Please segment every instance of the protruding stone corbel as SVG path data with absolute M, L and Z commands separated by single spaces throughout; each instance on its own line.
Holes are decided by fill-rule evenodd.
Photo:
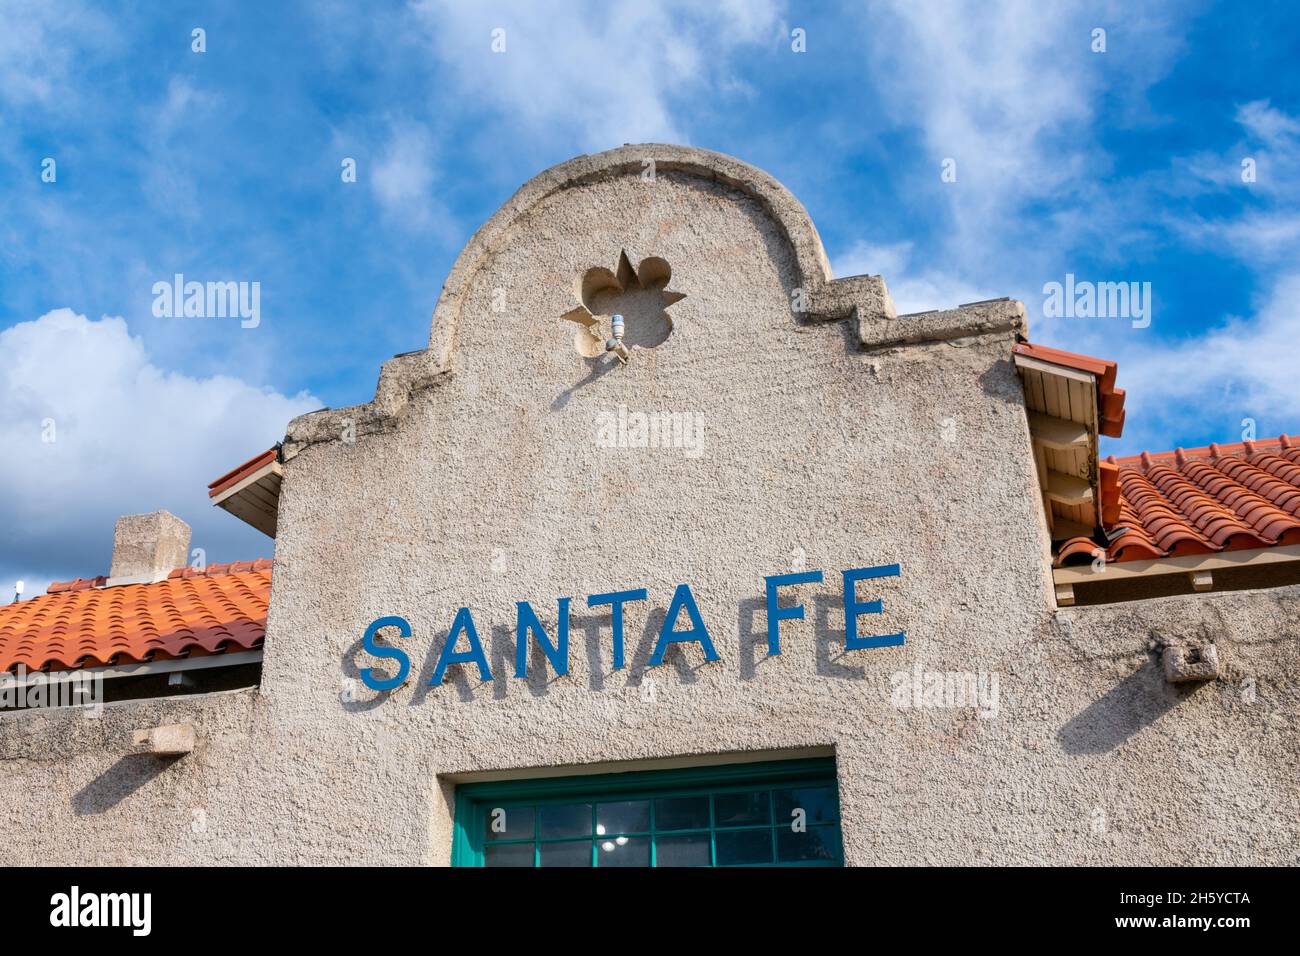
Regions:
M 1219 675 L 1219 664 L 1216 646 L 1212 643 L 1199 647 L 1173 645 L 1165 647 L 1162 654 L 1162 663 L 1166 680 L 1170 683 L 1189 683 L 1215 680 Z
M 190 753 L 194 750 L 196 741 L 195 729 L 191 723 L 166 725 L 134 731 L 131 752 L 139 754 L 149 754 L 159 756 L 178 756 Z

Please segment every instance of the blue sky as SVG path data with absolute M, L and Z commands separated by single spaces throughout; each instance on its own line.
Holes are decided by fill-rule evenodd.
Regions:
M 0 583 L 22 577 L 38 592 L 48 580 L 106 572 L 115 517 L 165 507 L 189 521 L 210 562 L 269 555 L 271 542 L 206 503 L 205 483 L 276 441 L 297 413 L 369 400 L 383 359 L 425 345 L 433 304 L 454 257 L 473 231 L 530 176 L 572 156 L 634 142 L 681 142 L 731 153 L 774 174 L 808 207 L 838 275 L 882 273 L 902 312 L 1006 295 L 1026 301 L 1034 341 L 1116 359 L 1129 394 L 1127 433 L 1103 454 L 1240 440 L 1244 418 L 1264 437 L 1299 430 L 1300 73 L 1294 64 L 1300 7 L 1268 4 L 990 3 L 570 2 L 127 4 L 3 0 L 0 10 L 0 520 Z M 261 324 L 154 317 L 152 285 L 174 275 L 260 282 Z M 1154 321 L 1045 317 L 1043 286 L 1071 273 L 1081 280 L 1151 283 Z M 341 162 L 356 159 L 357 182 L 342 182 Z M 206 52 L 191 50 L 193 29 L 206 31 Z M 44 159 L 55 159 L 56 181 L 41 181 Z M 505 30 L 505 52 L 492 52 L 493 29 Z M 791 49 L 794 30 L 804 30 L 806 53 Z M 1242 181 L 1244 159 L 1254 161 L 1255 182 Z M 955 161 L 955 183 L 940 176 L 945 160 Z

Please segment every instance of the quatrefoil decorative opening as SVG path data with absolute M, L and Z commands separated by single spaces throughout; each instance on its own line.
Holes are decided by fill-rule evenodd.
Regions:
M 578 292 L 582 304 L 561 316 L 562 320 L 574 322 L 580 326 L 574 338 L 575 350 L 586 359 L 596 358 L 606 353 L 606 342 L 611 333 L 610 316 L 621 313 L 625 321 L 624 344 L 629 348 L 654 348 L 666 341 L 673 331 L 673 322 L 666 309 L 687 296 L 666 289 L 671 277 L 669 262 L 660 257 L 646 257 L 634 269 L 624 249 L 620 254 L 616 272 L 603 267 L 591 268 L 583 275 Z

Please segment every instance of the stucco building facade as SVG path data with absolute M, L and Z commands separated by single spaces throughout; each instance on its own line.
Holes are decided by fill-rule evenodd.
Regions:
M 602 804 L 646 802 L 655 823 L 630 823 L 626 845 L 674 862 L 665 824 L 672 793 L 713 795 L 705 824 L 715 861 L 874 864 L 1295 864 L 1300 843 L 1297 534 L 1285 521 L 1247 548 L 1204 528 L 1205 549 L 1158 546 L 1140 575 L 1092 555 L 1124 506 L 1141 510 L 1133 477 L 1097 458 L 1097 437 L 1121 426 L 1112 367 L 1093 369 L 1030 346 L 1024 305 L 1006 299 L 899 317 L 880 276 L 833 278 L 811 219 L 782 185 L 742 161 L 700 150 L 651 145 L 577 158 L 532 179 L 470 240 L 445 282 L 426 347 L 385 362 L 373 402 L 295 419 L 280 449 L 222 489 L 223 505 L 276 537 L 264 632 L 230 650 L 261 659 L 257 678 L 112 701 L 93 717 L 73 708 L 0 713 L 1 852 L 8 863 L 487 863 L 493 839 L 544 860 L 546 806 L 596 806 L 593 832 L 555 830 L 602 861 Z M 773 837 L 766 861 L 727 837 L 720 794 L 756 793 Z M 529 638 L 525 677 L 515 677 L 522 601 L 555 645 L 566 597 L 567 656 Z M 1031 374 L 1084 396 L 1087 406 L 1049 416 L 1025 384 Z M 462 607 L 456 651 L 472 653 L 469 617 L 491 680 L 475 661 L 439 662 Z M 614 607 L 587 598 L 645 589 L 622 605 L 623 661 L 615 667 Z M 151 745 L 145 730 L 190 725 L 193 740 Z M 612 313 L 625 316 L 626 363 L 607 344 Z M 532 828 L 491 830 L 496 801 Z M 76 593 L 163 586 L 150 580 L 103 582 Z M 786 615 L 770 615 L 767 578 L 802 575 L 775 587 Z M 371 689 L 397 673 L 399 647 L 411 666 L 394 690 Z M 782 835 L 804 810 L 815 841 Z M 830 786 L 830 803 L 803 807 L 800 793 Z M 14 648 L 32 628 L 2 632 Z M 384 617 L 409 625 L 370 631 Z

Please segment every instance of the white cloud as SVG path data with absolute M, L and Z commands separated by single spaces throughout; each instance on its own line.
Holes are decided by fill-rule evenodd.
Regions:
M 1177 34 L 1152 14 L 1116 4 L 1046 3 L 1024 0 L 990 3 L 983 0 L 938 0 L 926 3 L 900 2 L 870 7 L 864 26 L 871 48 L 872 72 L 896 123 L 918 128 L 931 157 L 934 181 L 939 184 L 942 161 L 955 160 L 957 180 L 942 187 L 952 225 L 940 250 L 962 272 L 1010 285 L 1013 278 L 1031 275 L 1045 252 L 1058 251 L 1067 238 L 1038 206 L 1085 205 L 1095 211 L 1089 236 L 1107 240 L 1111 215 L 1125 212 L 1092 185 L 1108 171 L 1110 160 L 1093 133 L 1106 93 L 1108 110 L 1132 109 L 1178 46 Z M 1110 27 L 1107 53 L 1090 52 L 1091 30 L 1102 23 Z
M 392 124 L 389 137 L 368 177 L 377 199 L 386 213 L 402 220 L 412 226 L 425 226 L 440 213 L 434 197 L 435 155 L 433 139 L 427 128 L 417 123 L 404 122 Z
M 14 578 L 27 578 L 29 596 L 50 580 L 107 573 L 115 520 L 119 515 L 169 509 L 194 527 L 193 547 L 204 547 L 209 561 L 246 559 L 269 553 L 271 541 L 207 502 L 206 483 L 280 440 L 289 420 L 321 404 L 306 392 L 291 397 L 225 375 L 199 379 L 162 369 L 151 362 L 140 339 L 131 336 L 121 317 L 92 321 L 65 308 L 0 331 L 0 409 L 0 447 L 6 449 L 0 471 L 0 523 L 5 529 L 5 547 L 0 556 L 0 587 L 7 588 Z
M 414 6 L 418 19 L 461 92 L 478 106 L 490 104 L 521 121 L 538 135 L 557 138 L 593 150 L 647 141 L 686 142 L 686 133 L 673 117 L 673 100 L 728 80 L 727 60 L 741 48 L 778 38 L 778 5 L 770 0 L 702 4 L 680 0 L 630 0 L 557 4 L 469 4 L 448 0 L 422 0 Z M 505 52 L 492 52 L 493 29 L 504 29 Z
M 1184 194 L 1210 192 L 1233 194 L 1244 203 L 1242 209 L 1215 217 L 1188 216 L 1172 220 L 1175 229 L 1192 241 L 1215 248 L 1251 263 L 1290 266 L 1300 234 L 1300 119 L 1271 106 L 1268 101 L 1258 100 L 1240 105 L 1235 117 L 1245 136 L 1231 148 L 1220 153 L 1202 152 L 1175 161 L 1173 165 L 1179 184 L 1195 183 L 1190 190 L 1184 184 Z M 1253 163 L 1254 181 L 1243 180 L 1243 160 Z
M 102 50 L 116 47 L 119 41 L 115 22 L 101 12 L 79 3 L 52 3 L 47 0 L 9 0 L 4 6 L 0 31 L 0 101 L 19 106 L 37 104 L 44 110 L 65 111 L 75 106 L 70 78 Z
M 145 198 L 152 206 L 172 217 L 183 216 L 192 220 L 201 218 L 204 213 L 204 192 L 201 175 L 196 168 L 196 160 L 203 161 L 209 157 L 178 147 L 177 140 L 185 140 L 193 128 L 211 121 L 211 115 L 221 104 L 220 96 L 200 88 L 184 76 L 172 76 L 162 97 L 140 108 L 141 124 L 151 132 L 146 139 L 146 147 L 136 155 Z
M 1297 344 L 1300 340 L 1300 272 L 1281 276 L 1250 317 L 1230 317 L 1224 324 L 1192 340 L 1143 345 L 1137 337 L 1129 339 L 1127 349 L 1118 357 L 1131 398 L 1130 420 L 1140 424 L 1142 430 L 1127 437 L 1138 441 L 1162 428 L 1167 431 L 1183 409 L 1193 408 L 1208 425 L 1217 422 L 1221 441 L 1237 441 L 1241 418 L 1255 418 L 1263 438 L 1284 430 L 1300 431 L 1300 389 L 1297 385 Z

